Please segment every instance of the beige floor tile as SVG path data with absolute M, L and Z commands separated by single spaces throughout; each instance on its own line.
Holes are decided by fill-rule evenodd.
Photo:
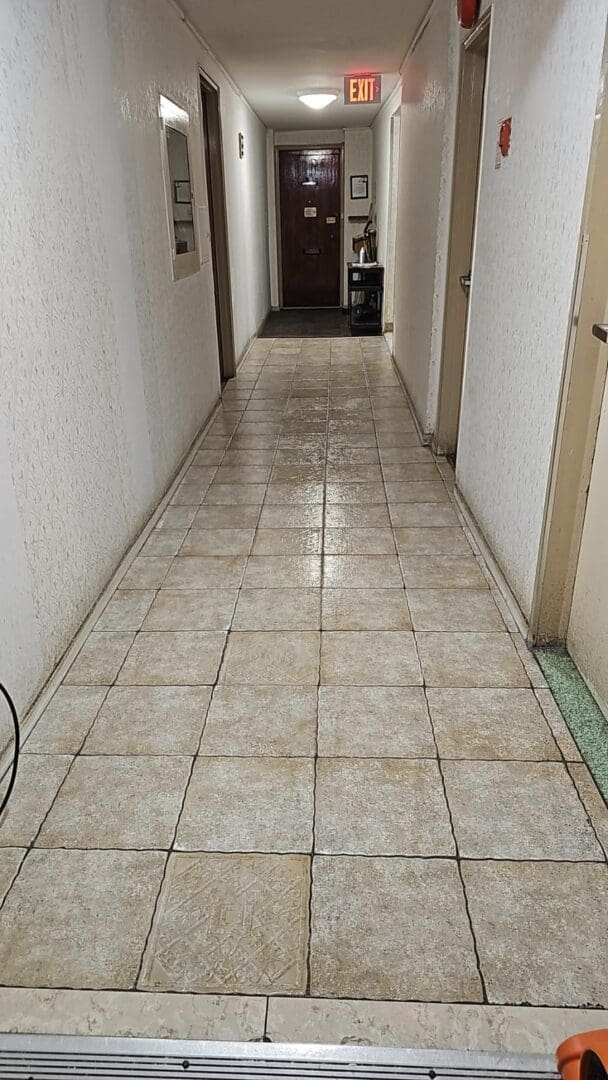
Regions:
M 203 500 L 204 505 L 224 505 L 228 506 L 247 505 L 261 505 L 266 492 L 266 484 L 227 484 L 213 483 L 209 488 Z
M 460 855 L 464 858 L 587 860 L 603 859 L 604 855 L 590 825 L 573 783 L 564 765 L 560 763 L 452 761 L 443 761 L 445 784 Z
M 285 528 L 273 529 L 259 528 L 256 533 L 252 551 L 252 555 L 261 556 L 302 555 L 314 555 L 321 552 L 321 528 Z
M 449 496 L 444 483 L 438 480 L 435 481 L 387 482 L 385 486 L 389 505 L 404 503 L 438 503 L 449 502 Z
M 375 589 L 346 589 L 324 588 L 322 594 L 322 626 L 324 630 L 411 630 L 411 623 L 404 589 Z
M 533 687 L 537 689 L 548 689 L 548 685 L 531 649 L 520 633 L 516 631 L 511 634 L 512 640 Z
M 255 529 L 206 529 L 191 529 L 185 539 L 179 555 L 183 556 L 247 555 L 251 548 Z
M 419 437 L 416 431 L 394 431 L 390 432 L 384 431 L 378 431 L 377 436 L 377 442 L 380 449 L 392 448 L 409 447 L 413 446 L 418 447 L 421 445 Z
M 64 679 L 65 685 L 109 685 L 113 683 L 134 640 L 134 632 L 93 632 L 85 642 Z
M 352 464 L 350 465 L 367 464 L 378 464 L 380 460 L 378 450 L 374 447 L 359 447 L 361 448 L 337 447 L 334 446 L 329 449 L 327 456 L 328 464 L 339 465 Z
M 376 504 L 361 506 L 349 506 L 327 505 L 325 509 L 325 522 L 326 528 L 387 528 L 390 524 L 387 504 Z
M 418 445 L 414 446 L 389 447 L 381 449 L 380 458 L 383 468 L 396 465 L 399 466 L 414 463 L 424 463 L 433 461 L 433 456 L 430 448 Z M 393 476 L 392 479 L 398 479 Z
M 567 761 L 578 762 L 582 761 L 580 752 L 556 703 L 550 690 L 535 690 L 535 695 L 562 754 Z
M 191 526 L 196 530 L 207 529 L 235 529 L 255 528 L 257 524 L 260 513 L 259 505 L 247 505 L 231 506 L 213 505 L 204 504 L 196 513 Z
M 323 564 L 323 583 L 325 587 L 358 588 L 403 588 L 403 581 L 398 558 L 394 555 L 326 555 Z
M 537 1004 L 557 1006 L 608 1006 L 608 969 L 597 951 L 608 939 L 608 870 L 605 864 L 532 862 L 490 862 L 463 862 L 462 870 L 483 973 L 490 1002 Z
M 189 507 L 181 507 L 167 506 L 163 512 L 154 529 L 155 533 L 166 530 L 173 531 L 182 531 L 190 526 L 197 512 L 195 508 Z
M 417 632 L 416 639 L 425 682 L 430 686 L 479 687 L 529 687 L 529 681 L 508 634 L 495 632 Z
M 126 572 L 120 584 L 120 589 L 159 589 L 165 579 L 167 571 L 173 562 L 173 555 L 160 555 L 156 556 L 138 555 Z
M 306 955 L 308 934 L 309 858 L 301 855 L 220 854 L 177 854 L 171 856 L 145 957 L 140 984 L 141 989 L 169 990 L 200 993 L 303 993 L 306 987 L 307 971 Z
M 507 629 L 489 590 L 457 589 L 435 589 L 421 590 L 407 589 L 407 596 L 414 629 L 424 631 L 498 631 Z
M 141 555 L 145 557 L 152 557 L 175 556 L 181 546 L 186 534 L 186 527 L 180 529 L 158 528 L 153 530 L 148 539 L 141 550 Z
M 200 752 L 206 755 L 238 755 L 250 757 L 275 756 L 314 756 L 317 712 L 317 692 L 315 687 L 247 686 L 216 686 L 206 722 Z
M 267 466 L 248 466 L 238 465 L 234 466 L 222 464 L 215 475 L 215 482 L 219 484 L 264 484 L 269 480 L 270 468 Z
M 227 449 L 222 460 L 222 464 L 234 466 L 235 465 L 271 466 L 274 460 L 274 450 L 237 450 Z
M 224 556 L 200 556 L 179 557 L 174 560 L 173 565 L 165 580 L 165 587 L 169 589 L 187 589 L 192 590 L 214 588 L 238 588 L 241 582 L 246 563 L 246 556 L 240 555 L 228 555 Z
M 388 484 L 406 482 L 435 482 L 441 477 L 434 462 L 383 463 L 383 469 L 384 479 Z
M 212 757 L 197 757 L 186 796 L 177 834 L 175 847 L 180 850 L 284 852 L 310 852 L 312 848 L 313 799 L 314 789 L 314 763 L 312 759 L 293 757 Z
M 192 464 L 196 466 L 210 467 L 219 465 L 224 457 L 224 451 L 221 449 L 204 449 L 204 448 L 197 451 Z
M 598 839 L 608 856 L 608 808 L 601 795 L 587 766 L 582 763 L 569 763 L 568 769 L 572 777 Z
M 321 622 L 321 590 L 312 588 L 242 588 L 240 592 L 232 626 L 233 630 L 319 630 Z
M 482 1001 L 482 990 L 456 860 L 430 859 L 316 857 L 313 868 L 311 959 L 311 991 L 314 996 L 449 1001 Z M 438 925 L 445 931 L 437 934 Z
M 203 686 L 125 686 L 111 688 L 83 748 L 84 754 L 152 754 L 169 755 L 196 754 L 211 696 L 211 688 Z
M 95 626 L 95 631 L 135 631 L 139 630 L 156 594 L 154 590 L 125 590 L 119 589 L 114 593 Z
M 440 758 L 535 760 L 560 760 L 559 750 L 532 691 L 521 689 L 483 688 L 455 689 L 428 688 L 427 696 Z
M 319 528 L 323 525 L 323 506 L 319 504 L 293 505 L 271 505 L 265 504 L 262 509 L 259 521 L 259 529 L 266 529 Z
M 14 847 L 0 848 L 0 906 L 16 878 L 16 877 L 26 852 L 25 848 Z
M 171 500 L 171 506 L 187 506 L 198 507 L 203 500 L 203 498 L 209 486 L 208 482 L 182 482 L 177 489 Z
M 213 684 L 216 679 L 227 635 L 222 632 L 140 632 L 117 681 L 124 685 L 180 685 Z
M 320 634 L 316 632 L 232 632 L 229 636 L 224 661 L 220 675 L 220 682 L 229 684 L 306 685 L 318 683 L 319 667 Z
M 325 467 L 323 462 L 312 464 L 300 463 L 280 463 L 274 466 L 271 477 L 271 483 L 323 483 L 325 474 Z
M 374 555 L 391 554 L 395 553 L 395 544 L 391 528 L 354 528 L 326 528 L 324 536 L 324 551 L 329 554 Z
M 33 841 L 67 774 L 73 760 L 72 756 L 55 754 L 34 755 L 25 753 L 20 759 L 15 785 L 9 804 L 4 813 L 0 825 L 0 848 L 6 847 L 27 846 Z
M 159 852 L 48 850 L 31 850 L 28 855 L 0 913 L 0 968 L 4 985 L 43 987 L 133 988 L 161 881 L 166 856 Z
M 69 754 L 77 753 L 103 702 L 107 692 L 106 687 L 60 686 L 24 745 L 24 751 L 28 753 Z
M 390 507 L 390 514 L 392 523 L 396 528 L 429 527 L 433 528 L 446 527 L 453 527 L 458 525 L 458 518 L 454 509 L 449 503 L 422 503 L 393 503 Z
M 164 589 L 159 591 L 142 626 L 145 631 L 183 631 L 228 630 L 231 624 L 238 594 L 238 589 L 211 589 L 193 590 L 180 589 L 174 590 Z
M 462 555 L 471 554 L 471 549 L 461 528 L 441 527 L 430 527 L 408 527 L 395 529 L 395 537 L 398 552 L 406 557 L 410 555 Z
M 243 581 L 243 587 L 248 588 L 318 587 L 321 585 L 321 555 L 288 555 L 286 556 L 252 556 L 248 559 Z
M 408 555 L 401 557 L 401 566 L 406 587 L 416 589 L 430 589 L 437 588 L 454 589 L 458 588 L 477 589 L 487 588 L 487 583 L 474 556 L 422 556 Z
M 323 758 L 318 761 L 315 794 L 315 851 L 320 854 L 398 855 L 411 856 L 450 856 L 456 853 L 438 763 L 430 760 L 411 761 L 390 759 L 378 760 L 358 758 Z
M 294 504 L 298 505 L 317 504 L 323 503 L 323 483 L 274 482 L 269 484 L 265 500 L 265 505 L 289 505 Z
M 319 690 L 318 749 L 319 757 L 378 757 L 411 758 L 434 757 L 436 752 L 423 689 L 418 687 L 403 688 L 394 686 L 348 687 L 321 686 Z
M 328 504 L 360 506 L 370 504 L 386 504 L 386 496 L 383 482 L 341 483 L 334 482 L 326 484 L 326 499 Z
M 413 634 L 405 632 L 323 632 L 321 650 L 321 683 L 333 685 L 421 685 L 422 679 Z
M 191 766 L 191 758 L 183 756 L 106 756 L 81 756 L 76 759 L 44 824 L 36 843 L 37 848 L 167 848 L 171 845 Z M 103 792 L 103 812 L 92 813 L 91 792 Z
M 364 464 L 360 463 L 352 464 L 341 464 L 329 463 L 327 471 L 327 481 L 332 484 L 336 483 L 365 482 L 376 482 L 381 483 L 383 478 L 379 464 Z

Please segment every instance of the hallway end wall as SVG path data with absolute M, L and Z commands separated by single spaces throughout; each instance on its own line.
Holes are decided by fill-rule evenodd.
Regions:
M 531 611 L 567 333 L 608 6 L 605 0 L 590 0 L 582 6 L 577 0 L 537 0 L 533 6 L 522 0 L 494 0 L 492 12 L 485 133 L 483 146 L 457 469 L 457 482 L 526 616 Z M 513 116 L 512 153 L 496 168 L 496 144 L 501 120 Z
M 179 282 L 173 282 L 160 152 L 158 93 L 171 97 L 190 113 L 192 182 L 199 212 L 206 201 L 199 114 L 198 67 L 202 66 L 220 85 L 237 346 L 242 351 L 267 312 L 265 130 L 165 0 L 88 0 L 59 0 L 51 5 L 28 0 L 7 0 L 3 7 L 3 44 L 0 79 L 5 102 L 0 143 L 8 199 L 3 225 L 4 268 L 0 297 L 3 330 L 0 417 L 0 505 L 3 511 L 0 556 L 0 673 L 22 713 L 33 700 L 169 483 L 179 463 L 219 396 L 219 378 L 211 263 Z M 238 160 L 238 130 L 246 132 L 246 157 Z

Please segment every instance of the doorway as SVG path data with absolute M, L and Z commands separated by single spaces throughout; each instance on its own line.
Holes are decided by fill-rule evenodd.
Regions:
M 448 254 L 447 284 L 438 410 L 434 449 L 439 453 L 456 459 L 461 405 L 466 333 L 471 282 L 471 266 L 475 231 L 476 211 L 490 27 L 490 11 L 461 46 L 459 92 L 457 112 L 456 145 L 453 179 L 450 236 Z
M 211 247 L 220 373 L 222 383 L 236 374 L 236 360 L 234 347 L 231 288 L 227 228 L 225 189 L 220 112 L 219 89 L 200 72 L 201 106 L 202 126 Z
M 608 566 L 606 555 L 608 468 L 608 247 L 608 109 L 601 89 L 595 124 L 572 305 L 569 340 L 567 348 L 548 493 L 546 503 L 541 550 L 530 627 L 530 637 L 536 644 L 565 643 L 601 707 L 608 714 Z M 608 41 L 607 37 L 601 83 L 603 87 L 608 73 Z
M 316 308 L 339 307 L 341 302 L 341 214 L 342 192 L 342 152 L 340 148 L 278 149 L 278 175 L 281 251 L 281 306 L 285 308 Z

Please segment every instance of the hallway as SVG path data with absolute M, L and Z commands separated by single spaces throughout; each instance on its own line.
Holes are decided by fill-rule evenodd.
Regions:
M 0 831 L 0 983 L 8 987 L 176 991 L 184 993 L 608 1007 L 608 971 L 597 946 L 608 938 L 608 815 L 537 667 L 452 500 L 450 470 L 421 443 L 383 338 L 255 341 L 175 493 L 25 745 L 17 789 Z

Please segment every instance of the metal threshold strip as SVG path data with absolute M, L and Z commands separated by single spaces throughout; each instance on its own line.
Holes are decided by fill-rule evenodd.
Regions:
M 376 1080 L 544 1080 L 557 1078 L 554 1058 L 543 1055 L 476 1053 L 348 1046 L 161 1040 L 142 1039 L 24 1035 L 0 1035 L 0 1080 L 71 1080 L 75 1078 L 122 1080 L 161 1080 L 183 1076 L 208 1080 Z

